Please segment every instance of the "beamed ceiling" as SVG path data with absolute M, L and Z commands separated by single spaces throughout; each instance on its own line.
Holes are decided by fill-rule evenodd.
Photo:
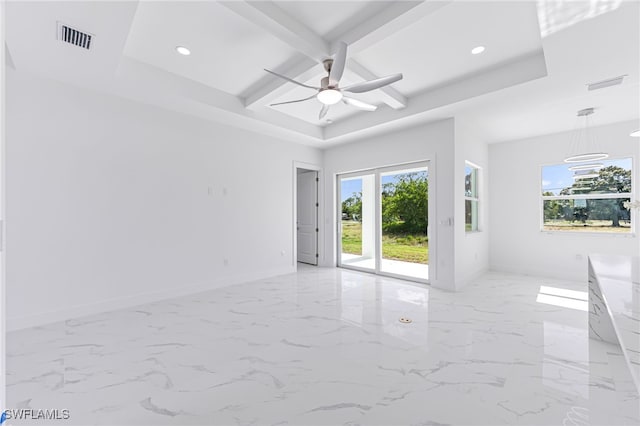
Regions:
M 453 116 L 466 118 L 477 125 L 479 138 L 492 142 L 570 129 L 576 110 L 592 105 L 601 110 L 598 123 L 638 119 L 639 10 L 637 2 L 421 1 L 250 1 L 199 2 L 179 1 L 100 2 L 7 2 L 7 46 L 13 68 L 83 87 L 110 93 L 177 111 L 315 146 L 323 147 L 415 124 Z M 341 40 L 348 44 L 347 64 L 341 87 L 401 71 L 405 78 L 389 86 L 351 97 L 379 106 L 376 112 L 361 111 L 342 104 L 333 105 L 324 119 L 317 118 L 321 105 L 315 98 L 302 103 L 274 106 L 269 104 L 311 96 L 315 92 L 280 79 L 262 70 L 267 68 L 315 87 L 326 74 L 321 61 L 332 56 Z M 96 35 L 89 52 L 56 40 L 57 21 Z M 584 84 L 626 74 L 623 86 L 588 93 Z M 186 46 L 193 52 L 188 57 L 177 54 L 175 46 Z M 487 47 L 484 53 L 472 56 L 471 49 L 480 45 Z

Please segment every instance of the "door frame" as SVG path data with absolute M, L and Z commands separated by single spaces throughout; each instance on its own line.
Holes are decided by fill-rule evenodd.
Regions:
M 353 172 L 341 173 L 337 173 L 335 181 L 336 185 L 336 237 L 337 247 L 335 263 L 337 267 L 364 272 L 379 274 L 379 269 L 378 254 L 379 248 L 377 231 L 374 233 L 375 255 L 375 265 L 374 269 L 369 269 L 351 265 L 344 265 L 341 263 L 342 245 L 342 229 L 341 225 L 342 217 L 341 185 L 340 182 L 341 178 L 345 178 L 360 177 L 364 175 L 369 175 L 373 174 L 375 178 L 378 169 L 366 169 Z M 374 228 L 377 230 L 379 219 L 378 212 L 379 208 L 377 204 L 374 207 L 375 211 L 374 216 Z M 375 179 L 374 189 L 376 193 L 380 190 L 379 186 L 378 179 Z
M 435 172 L 433 162 L 429 160 L 419 160 L 410 162 L 379 167 L 344 173 L 338 173 L 335 180 L 336 188 L 336 238 L 337 248 L 335 264 L 339 267 L 410 281 L 427 284 L 435 277 L 436 265 L 434 252 L 432 256 L 431 248 L 435 246 L 435 229 L 430 225 L 435 218 L 435 204 L 428 201 L 428 210 L 429 224 L 427 228 L 427 235 L 429 243 L 429 272 L 428 279 L 424 279 L 381 271 L 382 249 L 382 237 L 381 204 L 379 198 L 381 191 L 381 174 L 390 172 L 422 168 L 426 168 L 428 173 L 428 200 L 435 200 Z M 341 228 L 341 190 L 340 179 L 344 177 L 355 177 L 375 174 L 375 190 L 376 198 L 374 207 L 375 211 L 374 223 L 375 231 L 374 237 L 375 245 L 375 269 L 370 269 L 349 265 L 341 264 L 342 243 Z
M 317 209 L 317 225 L 319 230 L 317 233 L 317 244 L 318 260 L 316 266 L 320 266 L 323 255 L 322 224 L 319 222 L 322 216 L 320 212 L 323 205 L 324 194 L 322 182 L 323 180 L 323 175 L 321 166 L 311 163 L 297 161 L 293 161 L 292 176 L 293 187 L 292 224 L 292 266 L 296 272 L 298 266 L 297 253 L 297 173 L 298 169 L 313 171 L 318 172 L 317 191 L 318 204 Z

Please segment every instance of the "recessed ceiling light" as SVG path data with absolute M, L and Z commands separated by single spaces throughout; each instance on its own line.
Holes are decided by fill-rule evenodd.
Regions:
M 485 51 L 485 47 L 483 46 L 477 46 L 471 50 L 471 53 L 475 55 L 479 54 Z
M 176 51 L 182 55 L 183 55 L 187 56 L 191 54 L 191 51 L 187 48 L 183 46 L 178 46 L 174 49 L 176 49 Z
M 640 129 L 639 129 L 637 130 L 636 130 L 630 133 L 630 136 L 633 137 L 640 137 Z

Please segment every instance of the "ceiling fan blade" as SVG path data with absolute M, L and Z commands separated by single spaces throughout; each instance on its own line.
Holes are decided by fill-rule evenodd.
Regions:
M 330 84 L 337 85 L 341 78 L 343 74 L 345 68 L 346 62 L 347 44 L 341 41 L 338 46 L 338 49 L 335 55 L 329 76 Z
M 343 102 L 348 105 L 355 107 L 362 110 L 369 111 L 374 111 L 378 108 L 377 107 L 376 105 L 372 105 L 353 98 L 343 97 Z
M 312 99 L 316 97 L 318 95 L 314 94 L 306 98 L 295 100 L 282 102 L 270 104 L 270 106 L 274 106 L 286 104 L 295 103 L 304 101 Z
M 264 69 L 265 71 L 278 77 L 284 79 L 288 81 L 296 84 L 300 86 L 312 89 L 319 90 L 320 88 L 318 87 L 310 86 L 296 81 L 290 78 L 267 69 Z
M 319 114 L 319 119 L 321 119 L 325 117 L 329 109 L 329 105 L 324 104 Z
M 377 89 L 385 86 L 400 80 L 403 78 L 403 74 L 400 73 L 391 75 L 368 81 L 353 84 L 341 89 L 344 91 L 355 93 L 361 93 Z

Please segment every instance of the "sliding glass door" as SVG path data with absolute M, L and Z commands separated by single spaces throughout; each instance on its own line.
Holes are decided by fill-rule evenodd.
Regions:
M 339 266 L 423 281 L 427 281 L 429 276 L 428 225 L 429 200 L 428 195 L 428 162 L 381 168 L 358 173 L 343 174 L 338 176 L 339 201 L 338 205 L 339 223 L 338 230 Z
M 428 237 L 427 233 L 428 217 L 428 171 L 426 167 L 408 169 L 404 168 L 385 171 L 380 173 L 381 187 L 381 255 L 380 270 L 387 273 L 425 279 L 428 279 Z

